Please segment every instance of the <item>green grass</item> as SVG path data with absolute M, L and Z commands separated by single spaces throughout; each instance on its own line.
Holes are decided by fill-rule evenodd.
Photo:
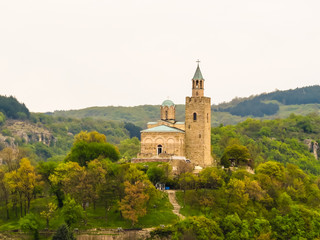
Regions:
M 172 206 L 169 201 L 167 194 L 163 192 L 159 192 L 159 197 L 147 208 L 147 215 L 139 219 L 139 221 L 134 227 L 142 228 L 159 226 L 161 224 L 167 225 L 173 223 L 178 219 L 176 215 L 172 213 Z M 96 228 L 118 228 L 116 227 L 128 228 L 132 227 L 130 222 L 122 218 L 116 207 L 112 208 L 108 213 L 106 220 L 104 207 L 98 205 L 94 211 L 93 207 L 89 207 L 86 209 L 87 219 L 87 223 L 85 226 L 84 222 L 72 226 L 81 230 Z M 0 231 L 7 231 L 19 229 L 19 217 L 15 217 L 15 216 L 10 205 L 10 214 L 11 218 L 8 220 L 5 219 L 4 209 L 0 207 Z M 40 212 L 44 210 L 46 205 L 49 202 L 55 200 L 49 197 L 47 198 L 42 198 L 36 199 L 31 202 L 30 212 L 36 215 L 40 221 L 42 229 L 46 228 L 45 219 L 40 217 Z M 50 221 L 50 229 L 57 229 L 64 221 L 59 208 L 55 213 L 55 216 Z
M 178 216 L 176 215 L 172 212 L 173 208 L 173 207 L 170 202 L 169 202 L 167 193 L 163 192 L 159 192 L 161 196 L 155 204 L 155 206 L 156 207 L 152 206 L 148 209 L 148 214 L 140 219 L 139 224 L 139 226 L 144 228 L 147 227 L 159 226 L 161 224 L 166 225 L 171 224 L 178 220 Z
M 199 216 L 203 215 L 203 214 L 200 209 L 201 208 L 191 207 L 190 205 L 186 204 L 184 206 L 184 195 L 183 191 L 177 191 L 176 193 L 176 197 L 177 201 L 181 207 L 180 212 L 180 213 L 186 217 L 193 216 Z
M 140 166 L 144 168 L 146 166 L 148 166 L 148 169 L 152 167 L 155 167 L 160 166 L 167 163 L 162 162 L 144 162 L 142 163 L 134 163 L 138 166 Z

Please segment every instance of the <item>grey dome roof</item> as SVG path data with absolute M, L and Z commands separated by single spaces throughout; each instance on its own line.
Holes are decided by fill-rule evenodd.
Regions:
M 165 100 L 164 102 L 163 100 L 162 106 L 166 106 L 170 107 L 171 106 L 175 106 L 173 102 L 174 101 L 169 100 Z

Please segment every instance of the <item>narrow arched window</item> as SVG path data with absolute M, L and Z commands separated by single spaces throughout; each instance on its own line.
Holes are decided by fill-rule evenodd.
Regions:
M 197 113 L 193 113 L 193 121 L 196 121 L 197 119 Z
M 199 88 L 199 81 L 197 79 L 196 84 L 196 88 Z
M 203 81 L 200 81 L 200 87 L 202 90 L 203 86 Z
M 158 155 L 162 153 L 162 145 L 158 145 L 157 148 L 157 153 Z
M 165 118 L 167 121 L 168 117 L 168 111 L 166 109 L 165 114 Z

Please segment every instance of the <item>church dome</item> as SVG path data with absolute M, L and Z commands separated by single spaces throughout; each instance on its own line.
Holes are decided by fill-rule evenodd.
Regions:
M 171 107 L 169 106 L 174 106 L 174 105 L 173 101 L 169 100 L 165 100 L 164 102 L 163 100 L 162 106 L 166 106 Z

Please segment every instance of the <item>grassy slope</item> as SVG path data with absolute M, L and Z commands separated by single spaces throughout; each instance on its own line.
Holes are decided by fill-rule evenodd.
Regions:
M 103 228 L 115 228 L 119 227 L 126 228 L 132 228 L 131 223 L 125 220 L 120 216 L 120 212 L 115 209 L 111 209 L 108 214 L 108 220 L 106 221 L 104 208 L 98 205 L 95 211 L 91 206 L 87 210 L 87 226 L 82 223 L 74 226 L 80 229 Z M 161 192 L 161 196 L 156 205 L 151 207 L 147 211 L 147 215 L 139 219 L 138 224 L 134 227 L 139 227 L 143 228 L 148 227 L 155 227 L 161 224 L 167 225 L 172 223 L 177 220 L 177 216 L 171 212 L 173 208 L 169 201 L 166 193 Z M 4 220 L 5 212 L 2 206 L 0 209 L 0 231 L 6 231 L 10 230 L 19 229 L 19 218 L 14 217 L 14 213 L 12 211 L 10 206 L 10 220 Z M 51 198 L 39 198 L 31 202 L 31 207 L 30 211 L 41 219 L 41 229 L 45 229 L 45 220 L 40 218 L 40 212 L 44 210 L 46 204 L 51 201 L 55 200 Z M 50 222 L 50 229 L 57 229 L 64 221 L 64 220 L 60 213 L 60 210 L 57 210 L 54 217 Z

